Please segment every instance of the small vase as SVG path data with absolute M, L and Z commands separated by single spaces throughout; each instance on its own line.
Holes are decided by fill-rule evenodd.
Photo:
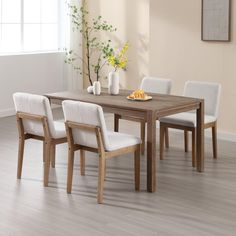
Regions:
M 99 81 L 95 81 L 93 84 L 93 94 L 96 95 L 100 95 L 101 93 L 101 85 Z
M 89 86 L 88 88 L 87 86 L 87 91 L 89 94 L 93 94 L 93 86 Z
M 110 72 L 108 78 L 108 93 L 112 95 L 118 95 L 119 93 L 119 73 L 117 72 Z

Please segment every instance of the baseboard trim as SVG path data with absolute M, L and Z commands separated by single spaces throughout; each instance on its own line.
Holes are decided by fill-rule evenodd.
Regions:
M 236 134 L 234 133 L 227 132 L 221 131 L 219 131 L 218 134 L 218 139 L 227 141 L 236 142 Z
M 236 133 L 225 132 L 223 131 L 218 130 L 217 135 L 219 140 L 234 142 L 236 142 Z M 210 138 L 212 138 L 212 133 L 210 129 L 206 130 L 205 131 L 205 137 Z M 182 130 L 172 129 L 170 129 L 170 132 L 179 133 L 183 132 Z
M 0 118 L 7 117 L 15 115 L 15 109 L 13 108 L 11 109 L 6 109 L 0 110 Z

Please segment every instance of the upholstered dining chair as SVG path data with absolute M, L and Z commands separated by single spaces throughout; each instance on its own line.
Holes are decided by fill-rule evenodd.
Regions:
M 128 153 L 134 153 L 134 162 L 135 190 L 138 191 L 140 187 L 140 147 L 141 139 L 131 135 L 107 131 L 102 107 L 94 104 L 72 101 L 64 101 L 62 104 L 65 118 L 65 122 L 69 148 L 68 155 L 68 166 L 67 189 L 67 193 L 71 193 L 72 187 L 73 170 L 74 160 L 74 153 L 76 150 L 80 150 L 81 166 L 81 174 L 84 175 L 85 171 L 85 151 L 95 152 L 99 154 L 98 188 L 97 197 L 97 203 L 103 203 L 103 193 L 105 173 L 106 169 L 105 167 L 107 159 Z
M 48 186 L 50 163 L 51 162 L 52 167 L 55 167 L 55 151 L 56 145 L 67 142 L 65 127 L 64 122 L 53 121 L 53 117 L 49 101 L 46 97 L 43 96 L 25 93 L 15 93 L 13 95 L 14 105 L 15 103 L 16 116 L 19 134 L 18 164 L 17 171 L 17 178 L 20 179 L 21 177 L 23 160 L 24 152 L 25 140 L 32 139 L 43 141 L 43 148 L 44 170 L 44 186 Z
M 185 85 L 184 92 L 184 96 L 204 99 L 205 108 L 204 125 L 204 129 L 212 128 L 213 157 L 217 160 L 217 122 L 219 106 L 221 90 L 221 85 L 217 83 L 199 82 L 192 81 L 188 81 Z M 184 130 L 185 152 L 188 152 L 188 131 L 192 132 L 192 166 L 195 167 L 196 163 L 195 152 L 196 154 L 196 112 L 194 111 L 192 112 L 186 112 L 164 117 L 160 119 L 160 159 L 163 160 L 164 142 L 164 133 L 166 128 L 171 128 Z
M 153 93 L 166 94 L 170 94 L 171 90 L 172 82 L 170 79 L 159 78 L 155 77 L 144 77 L 139 88 L 145 91 L 147 93 Z M 145 129 L 146 125 L 146 121 L 144 119 L 140 119 L 128 116 L 115 116 L 115 131 L 118 132 L 119 130 L 119 120 L 122 119 L 136 122 L 140 123 L 140 136 L 142 141 L 141 148 L 141 153 L 144 154 L 145 146 L 145 135 L 146 131 Z M 168 148 L 168 130 L 166 130 L 166 144 Z

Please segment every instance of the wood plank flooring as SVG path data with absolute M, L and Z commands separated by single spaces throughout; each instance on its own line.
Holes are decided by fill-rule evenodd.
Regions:
M 49 188 L 43 188 L 42 143 L 35 141 L 27 141 L 24 160 L 22 177 L 20 181 L 16 180 L 16 172 L 18 140 L 17 131 L 14 117 L 0 119 L 0 235 L 7 236 L 38 236 L 91 235 L 106 236 L 110 235 L 117 236 L 124 235 L 193 236 L 197 235 L 206 236 L 236 236 L 236 147 L 235 143 L 219 141 L 219 160 L 213 161 L 210 140 L 206 139 L 206 166 L 205 173 L 197 173 L 191 166 L 191 153 L 184 154 L 183 135 L 170 132 L 170 150 L 165 151 L 165 160 L 157 162 L 157 181 L 158 191 L 154 194 L 146 192 L 146 159 L 142 156 L 141 171 L 141 192 L 137 194 L 134 190 L 133 159 L 130 155 L 108 160 L 103 205 L 98 205 L 96 201 L 98 160 L 94 154 L 86 153 L 86 176 L 82 177 L 79 174 L 79 153 L 76 157 L 72 195 L 67 195 L 66 190 L 67 158 L 67 145 L 59 145 L 57 149 L 56 168 L 50 170 Z M 121 131 L 139 135 L 138 125 L 127 121 L 121 121 Z M 113 120 L 108 115 L 107 124 L 109 128 L 113 129 Z M 61 118 L 61 110 L 56 110 L 55 117 Z

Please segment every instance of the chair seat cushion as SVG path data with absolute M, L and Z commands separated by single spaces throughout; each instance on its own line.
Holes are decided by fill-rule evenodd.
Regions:
M 112 151 L 127 147 L 139 144 L 142 142 L 140 138 L 132 135 L 120 133 L 108 131 L 108 134 L 109 144 L 106 151 Z
M 159 119 L 160 121 L 161 122 L 176 125 L 178 125 L 190 127 L 196 127 L 196 114 L 191 112 L 183 112 L 185 113 L 180 113 L 173 115 L 165 117 Z M 205 115 L 204 123 L 206 124 L 217 121 L 215 120 L 217 119 L 213 116 Z

